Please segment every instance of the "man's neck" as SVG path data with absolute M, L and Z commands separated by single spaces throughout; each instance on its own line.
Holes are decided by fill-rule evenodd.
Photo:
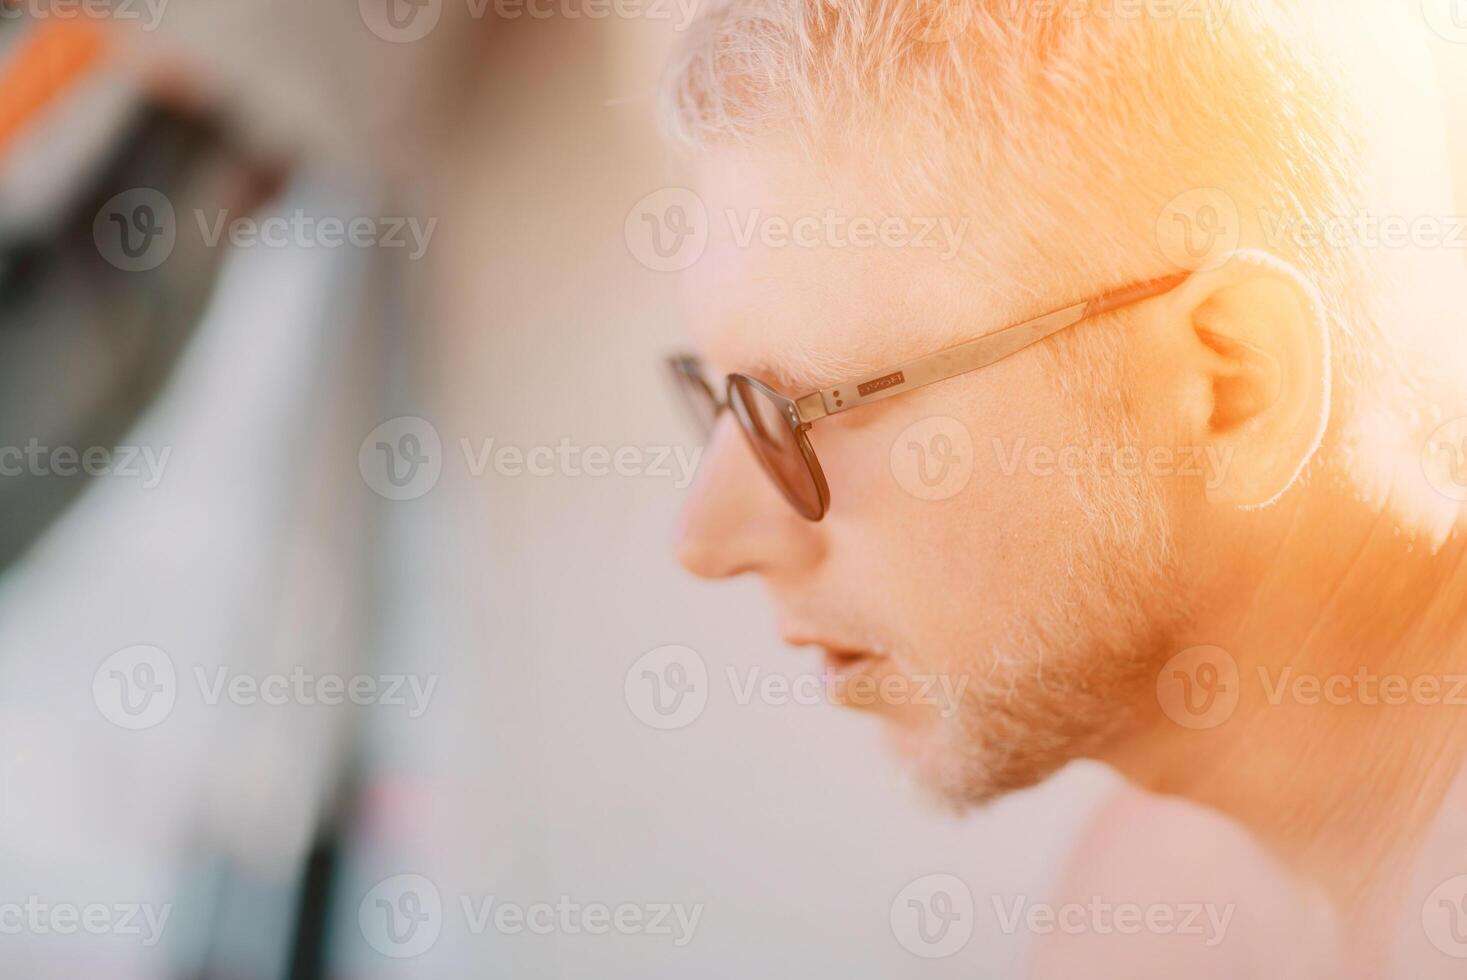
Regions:
M 1210 727 L 1188 728 L 1163 714 L 1107 760 L 1145 788 L 1194 800 L 1237 818 L 1287 865 L 1332 897 L 1345 925 L 1377 920 L 1392 923 L 1413 855 L 1467 756 L 1467 550 L 1460 532 L 1438 549 L 1412 538 L 1389 517 L 1369 513 L 1356 501 L 1338 498 L 1291 506 L 1253 525 L 1248 560 L 1229 568 L 1218 598 L 1199 610 L 1185 646 L 1215 646 L 1237 666 L 1237 706 Z M 1213 583 L 1223 561 L 1214 559 L 1205 573 Z

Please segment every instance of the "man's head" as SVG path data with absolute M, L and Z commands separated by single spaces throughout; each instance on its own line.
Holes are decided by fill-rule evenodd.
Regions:
M 1465 363 L 1443 327 L 1445 300 L 1460 300 L 1460 255 L 1440 246 L 1382 244 L 1380 219 L 1452 215 L 1440 134 L 1414 24 L 1378 3 L 1168 2 L 978 0 L 933 8 L 901 0 L 735 0 L 708 11 L 669 74 L 670 128 L 698 154 L 698 191 L 710 219 L 709 247 L 686 274 L 696 344 L 712 369 L 754 374 L 792 397 L 863 376 L 1127 284 L 1189 268 L 1194 274 L 1171 294 L 1073 329 L 991 367 L 822 421 L 809 433 L 831 488 L 832 508 L 821 523 L 804 522 L 769 483 L 730 419 L 717 428 L 685 519 L 680 553 L 692 571 L 715 578 L 753 571 L 769 586 L 789 640 L 823 646 L 848 686 L 859 677 L 895 677 L 881 708 L 926 775 L 950 799 L 976 802 L 1035 781 L 1076 755 L 1095 754 L 1153 710 L 1157 667 L 1184 646 L 1200 609 L 1220 608 L 1297 508 L 1320 507 L 1340 483 L 1379 510 L 1392 505 L 1438 538 L 1453 517 L 1421 480 L 1420 440 L 1463 400 L 1441 365 Z M 958 679 L 964 694 L 955 712 L 912 703 L 928 675 Z

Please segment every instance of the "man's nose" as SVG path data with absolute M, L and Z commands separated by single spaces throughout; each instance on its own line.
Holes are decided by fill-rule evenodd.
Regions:
M 725 578 L 749 572 L 772 575 L 800 572 L 817 562 L 824 551 L 819 526 L 798 515 L 763 469 L 733 418 L 724 412 L 715 428 L 681 518 L 676 549 L 679 562 L 691 573 L 708 579 Z

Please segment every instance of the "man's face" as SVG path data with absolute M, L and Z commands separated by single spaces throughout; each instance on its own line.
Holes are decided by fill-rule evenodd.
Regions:
M 1121 364 L 1110 377 L 1070 377 L 1063 393 L 1046 357 L 1032 348 L 988 368 L 823 420 L 808 433 L 830 485 L 831 509 L 819 524 L 800 518 L 765 475 L 728 412 L 721 416 L 685 514 L 679 554 L 687 568 L 708 578 L 757 573 L 771 594 L 786 641 L 823 648 L 845 703 L 879 712 L 926 782 L 951 801 L 974 803 L 1039 780 L 1125 723 L 1148 696 L 1179 606 L 1168 572 L 1167 519 L 1158 481 L 1090 465 L 1094 447 L 1125 440 L 1119 390 L 1126 382 Z M 694 341 L 711 373 L 746 372 L 793 396 L 872 373 L 1045 311 L 1015 308 L 994 285 L 1063 274 L 1059 268 L 996 270 L 950 248 L 955 233 L 981 253 L 1003 229 L 978 227 L 959 213 L 896 213 L 870 184 L 810 167 L 715 160 L 704 167 L 698 188 L 712 225 L 708 249 L 686 275 Z M 857 244 L 856 218 L 889 220 L 883 242 Z M 813 216 L 800 243 L 783 239 L 780 223 Z

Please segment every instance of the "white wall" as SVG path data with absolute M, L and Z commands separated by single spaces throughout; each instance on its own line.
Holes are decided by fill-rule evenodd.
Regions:
M 512 24 L 492 45 L 490 78 L 478 93 L 448 191 L 463 190 L 460 213 L 445 219 L 433 377 L 443 380 L 432 415 L 445 445 L 445 472 L 432 513 L 421 512 L 420 546 L 442 567 L 444 617 L 460 617 L 465 646 L 451 654 L 462 667 L 436 722 L 472 736 L 443 777 L 445 828 L 461 820 L 481 830 L 471 851 L 428 848 L 424 858 L 443 897 L 492 893 L 506 901 L 679 902 L 706 906 L 694 940 L 683 949 L 658 936 L 472 936 L 449 912 L 443 941 L 421 961 L 501 965 L 512 976 L 601 976 L 1018 977 L 1029 939 L 999 931 L 992 901 L 1042 900 L 1077 820 L 1107 779 L 1095 770 L 1068 773 L 1055 783 L 961 820 L 932 813 L 905 786 L 871 721 L 825 706 L 737 704 L 725 669 L 793 674 L 814 670 L 808 655 L 782 649 L 756 583 L 705 584 L 686 577 L 670 558 L 671 533 L 682 493 L 658 479 L 468 475 L 457 440 L 517 445 L 640 446 L 689 442 L 658 371 L 658 356 L 680 342 L 675 281 L 640 267 L 623 240 L 623 220 L 637 199 L 677 178 L 664 164 L 649 102 L 667 30 L 642 21 Z M 958 875 L 974 893 L 977 927 L 971 942 L 949 959 L 921 960 L 902 948 L 889 923 L 894 898 L 912 880 L 938 871 Z M 627 671 L 641 654 L 667 643 L 691 646 L 708 665 L 711 696 L 701 717 L 678 730 L 656 731 L 635 717 L 623 692 Z

